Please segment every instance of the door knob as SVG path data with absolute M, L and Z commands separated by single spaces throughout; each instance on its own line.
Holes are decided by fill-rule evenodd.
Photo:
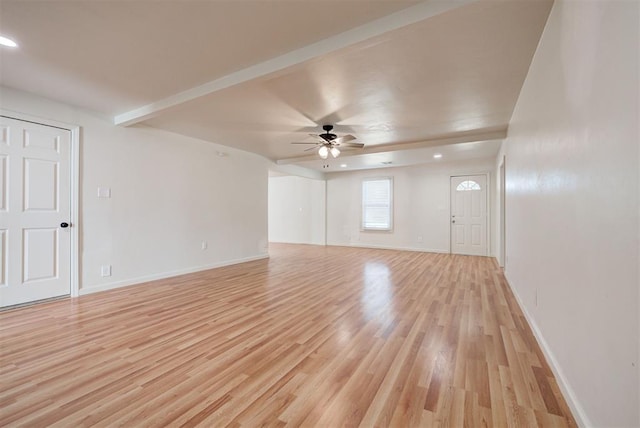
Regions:
M 69 227 L 69 224 L 65 222 L 62 222 L 60 225 L 61 228 L 65 228 Z

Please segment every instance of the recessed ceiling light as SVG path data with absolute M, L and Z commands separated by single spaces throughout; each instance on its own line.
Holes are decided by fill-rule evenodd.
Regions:
M 6 37 L 2 36 L 0 36 L 0 45 L 6 46 L 9 47 L 17 47 L 17 43 L 10 39 Z
M 347 166 L 347 164 L 341 164 L 340 167 L 342 168 L 346 168 Z
M 433 155 L 434 160 L 435 159 L 439 159 L 443 157 L 443 155 L 439 153 L 437 153 Z

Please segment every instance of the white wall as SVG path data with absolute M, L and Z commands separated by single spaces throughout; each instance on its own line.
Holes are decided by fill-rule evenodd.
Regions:
M 277 176 L 269 178 L 268 212 L 269 220 L 269 242 L 277 242 L 325 245 L 325 181 L 293 176 Z
M 0 108 L 81 126 L 80 264 L 81 292 L 96 290 L 247 259 L 267 256 L 267 198 L 268 162 L 263 158 L 244 152 L 146 127 L 125 128 L 114 126 L 107 120 L 85 111 L 6 88 L 0 88 Z M 107 186 L 112 188 L 112 199 L 97 199 L 97 186 Z M 100 277 L 100 265 L 113 265 L 112 277 Z M 200 249 L 203 240 L 208 242 L 208 250 Z M 228 153 L 227 157 L 216 156 L 218 150 Z
M 546 350 L 550 354 L 583 423 L 596 426 L 639 426 L 640 419 L 638 359 L 639 345 L 639 165 L 639 1 L 567 1 L 557 0 L 553 8 L 515 109 L 504 148 L 507 168 L 507 277 L 523 305 Z
M 452 163 L 433 163 L 415 166 L 327 174 L 327 244 L 332 245 L 365 246 L 449 253 L 450 249 L 450 176 L 492 172 L 494 168 L 493 160 Z M 361 231 L 361 185 L 363 178 L 393 177 L 394 227 L 392 232 Z M 488 240 L 493 241 L 493 220 L 488 229 Z M 493 187 L 489 185 L 491 201 L 494 197 Z M 487 207 L 495 206 L 492 201 Z M 489 250 L 493 255 L 493 245 Z
M 504 160 L 504 151 L 505 145 L 503 141 L 501 145 L 500 150 L 496 158 L 495 167 L 493 173 L 494 181 L 492 189 L 495 196 L 493 200 L 493 234 L 492 239 L 494 254 L 500 266 L 505 267 L 505 260 L 502 260 L 501 252 L 502 240 L 501 232 L 502 208 L 501 193 L 505 184 L 502 182 L 500 168 Z

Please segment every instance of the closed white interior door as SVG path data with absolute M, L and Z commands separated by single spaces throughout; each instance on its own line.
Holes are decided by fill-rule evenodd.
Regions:
M 487 246 L 487 180 L 485 175 L 473 175 L 451 177 L 451 252 L 455 254 L 476 255 L 484 256 L 488 255 Z
M 71 233 L 68 224 L 70 220 L 70 155 L 71 133 L 67 130 L 8 118 L 0 117 L 0 306 L 5 307 L 70 294 Z

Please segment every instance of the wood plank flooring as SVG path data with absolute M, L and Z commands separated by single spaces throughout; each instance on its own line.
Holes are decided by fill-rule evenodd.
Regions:
M 69 427 L 96 426 L 312 426 L 477 427 L 576 426 L 552 374 L 495 261 L 490 258 L 381 250 L 270 244 L 272 258 L 65 300 L 0 312 L 0 425 Z

